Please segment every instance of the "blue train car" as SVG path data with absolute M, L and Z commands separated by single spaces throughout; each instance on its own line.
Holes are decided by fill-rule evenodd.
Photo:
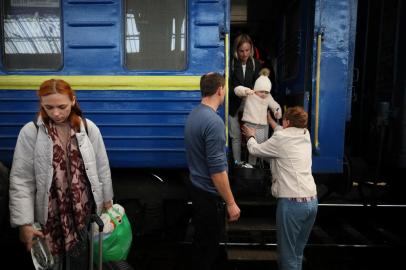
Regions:
M 224 0 L 208 1 L 120 1 L 116 0 L 96 1 L 47 1 L 43 0 L 23 1 L 11 0 L 3 2 L 2 17 L 3 34 L 0 67 L 0 156 L 3 163 L 10 164 L 17 134 L 24 123 L 33 119 L 38 107 L 35 91 L 42 81 L 49 78 L 62 78 L 69 82 L 77 91 L 79 101 L 87 117 L 95 121 L 102 130 L 112 167 L 119 168 L 186 168 L 183 141 L 183 124 L 188 113 L 199 101 L 200 96 L 198 82 L 201 75 L 212 70 L 227 74 L 230 25 L 230 1 Z M 350 108 L 347 98 L 351 91 L 356 1 L 345 0 L 337 1 L 320 0 L 316 1 L 290 1 L 278 4 L 280 13 L 272 23 L 280 28 L 278 46 L 273 46 L 279 51 L 278 66 L 280 81 L 277 97 L 286 105 L 302 105 L 307 108 L 311 116 L 311 126 L 315 150 L 314 172 L 342 172 L 344 127 Z M 219 110 L 227 125 L 226 106 Z

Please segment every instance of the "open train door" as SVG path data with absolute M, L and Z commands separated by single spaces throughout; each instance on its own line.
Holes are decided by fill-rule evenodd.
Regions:
M 284 2 L 279 20 L 279 29 L 277 64 L 277 80 L 278 84 L 276 88 L 277 100 L 285 106 L 302 106 L 309 112 L 309 120 L 314 152 L 313 157 L 313 173 L 341 173 L 343 168 L 345 125 L 350 116 L 353 62 L 357 8 L 357 0 L 315 0 L 299 1 L 293 0 Z
M 357 0 L 315 0 L 315 8 L 313 40 L 311 94 L 309 100 L 309 114 L 311 121 L 311 131 L 314 151 L 313 160 L 313 171 L 317 173 L 339 173 L 343 171 L 343 167 L 345 132 L 345 123 L 350 119 L 352 90 L 354 52 L 356 31 Z

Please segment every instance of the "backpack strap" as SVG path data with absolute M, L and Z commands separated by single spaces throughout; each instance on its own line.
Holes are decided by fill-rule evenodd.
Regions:
M 37 130 L 37 133 L 39 128 L 39 127 L 34 119 L 33 121 L 32 121 Z
M 86 134 L 89 135 L 88 131 L 88 127 L 86 118 L 82 118 L 83 120 L 84 125 Z

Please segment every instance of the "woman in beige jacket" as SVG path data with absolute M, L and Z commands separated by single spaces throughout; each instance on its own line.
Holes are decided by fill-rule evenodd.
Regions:
M 309 131 L 307 129 L 307 123 L 308 117 L 306 112 L 300 107 L 288 108 L 283 117 L 282 127 L 276 124 L 270 115 L 268 115 L 268 120 L 275 133 L 265 142 L 258 144 L 255 137 L 255 129 L 244 125 L 243 128 L 243 133 L 248 139 L 247 146 L 250 153 L 255 156 L 270 159 L 272 178 L 272 195 L 277 198 L 277 207 L 276 216 L 279 269 L 284 270 L 300 270 L 302 266 L 303 252 L 314 223 L 316 217 L 318 204 L 316 187 L 311 169 L 312 161 L 312 149 Z

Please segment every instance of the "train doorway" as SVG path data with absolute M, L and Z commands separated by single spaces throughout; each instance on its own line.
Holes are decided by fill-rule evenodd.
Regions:
M 231 2 L 231 31 L 230 38 L 231 49 L 233 39 L 240 33 L 247 33 L 252 37 L 256 51 L 255 57 L 274 72 L 271 76 L 272 84 L 272 96 L 281 104 L 282 108 L 299 105 L 304 107 L 309 114 L 309 129 L 312 137 L 313 149 L 313 173 L 320 175 L 328 181 L 337 181 L 330 175 L 345 173 L 344 139 L 346 130 L 346 122 L 350 121 L 351 107 L 351 98 L 357 16 L 357 0 L 348 0 L 332 1 L 326 0 L 292 1 L 253 1 L 237 0 Z
M 314 11 L 314 1 L 299 1 L 295 0 L 283 1 L 276 0 L 264 1 L 231 0 L 230 5 L 230 72 L 231 76 L 229 94 L 229 115 L 235 118 L 235 102 L 239 103 L 240 99 L 235 97 L 234 89 L 236 82 L 243 82 L 239 77 L 243 76 L 235 65 L 238 60 L 235 44 L 236 39 L 242 34 L 247 34 L 253 42 L 253 66 L 258 65 L 262 68 L 268 68 L 270 72 L 269 78 L 272 84 L 271 95 L 282 108 L 282 112 L 288 106 L 299 105 L 309 109 L 309 101 L 312 78 L 312 63 Z M 253 88 L 258 70 L 252 69 L 247 65 L 247 73 L 253 70 L 254 78 L 252 82 L 249 76 L 243 79 L 245 87 Z M 232 130 L 233 128 L 230 121 L 230 146 L 235 145 L 233 135 L 236 136 Z M 242 118 L 242 109 L 240 104 L 239 111 L 239 118 Z M 241 161 L 248 155 L 243 150 Z
M 304 105 L 303 100 L 305 85 L 311 82 L 311 69 L 308 68 L 311 60 L 311 56 L 312 38 L 308 39 L 307 35 L 313 33 L 314 15 L 314 1 L 298 1 L 294 0 L 286 1 L 273 0 L 269 1 L 263 0 L 256 1 L 240 0 L 232 0 L 230 3 L 231 7 L 230 24 L 230 54 L 233 50 L 233 42 L 238 35 L 242 33 L 248 34 L 254 42 L 254 58 L 258 59 L 262 66 L 271 69 L 270 78 L 272 82 L 272 87 L 271 94 L 283 105 Z M 287 83 L 297 85 L 292 89 L 294 93 L 285 93 Z M 306 54 L 309 59 L 299 59 Z M 307 51 L 299 51 L 305 47 Z
M 403 175 L 406 165 L 405 96 L 405 39 L 400 33 L 401 26 L 405 24 L 405 19 L 400 15 L 405 13 L 406 5 L 401 1 L 327 1 L 323 0 L 297 1 L 260 0 L 256 1 L 240 0 L 230 0 L 230 52 L 232 49 L 233 41 L 238 34 L 245 33 L 251 36 L 255 47 L 255 56 L 264 66 L 271 69 L 272 95 L 283 106 L 300 105 L 306 107 L 312 120 L 310 128 L 313 136 L 316 132 L 315 85 L 315 78 L 317 59 L 317 35 L 321 33 L 321 90 L 319 136 L 320 148 L 314 147 L 315 158 L 313 163 L 315 171 L 323 174 L 327 172 L 340 174 L 339 179 L 326 174 L 329 182 L 335 182 L 333 189 L 348 190 L 354 181 L 389 184 L 404 187 L 404 182 L 395 175 Z M 327 147 L 323 136 L 334 142 Z M 340 12 L 345 22 L 333 14 Z M 327 67 L 329 61 L 333 61 L 336 56 L 337 62 Z M 343 38 L 337 37 L 345 30 Z M 345 63 L 339 67 L 339 60 Z M 342 75 L 340 81 L 334 78 Z M 341 183 L 345 186 L 337 188 Z

